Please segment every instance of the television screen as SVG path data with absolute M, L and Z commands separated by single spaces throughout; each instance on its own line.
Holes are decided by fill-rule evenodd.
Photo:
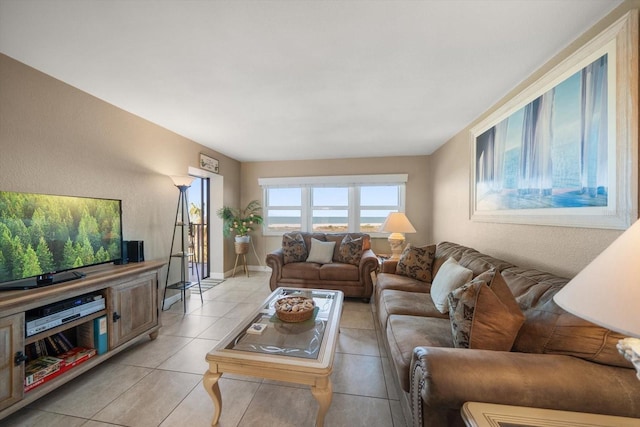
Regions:
M 8 282 L 77 269 L 93 265 L 116 261 L 122 258 L 121 205 L 120 200 L 10 192 L 0 192 L 0 283 Z

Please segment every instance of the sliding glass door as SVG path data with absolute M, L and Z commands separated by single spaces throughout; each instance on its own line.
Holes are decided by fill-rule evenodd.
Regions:
M 196 279 L 198 274 L 201 280 L 210 276 L 210 255 L 208 237 L 208 226 L 210 221 L 209 202 L 210 186 L 209 178 L 204 178 L 196 177 L 188 191 L 189 211 L 191 223 L 191 227 L 189 235 L 189 271 L 193 281 Z M 196 268 L 198 273 L 196 276 Z

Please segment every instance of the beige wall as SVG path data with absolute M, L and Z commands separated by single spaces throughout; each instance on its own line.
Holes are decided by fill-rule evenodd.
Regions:
M 467 128 L 462 130 L 431 156 L 431 173 L 429 181 L 433 195 L 433 238 L 437 241 L 447 240 L 473 247 L 486 253 L 520 265 L 538 268 L 569 277 L 573 276 L 587 264 L 619 235 L 622 231 L 595 229 L 521 225 L 473 222 L 469 218 L 470 145 L 469 129 L 534 81 L 630 9 L 640 7 L 640 0 L 627 2 L 591 29 L 574 43 L 541 68 Z M 632 183 L 633 199 L 637 207 L 637 173 L 638 165 L 637 150 L 638 142 L 637 137 L 632 141 L 634 154 L 631 159 L 635 167 Z
M 0 190 L 122 199 L 123 210 L 123 235 L 126 240 L 144 240 L 146 259 L 168 259 L 178 193 L 168 175 L 186 174 L 190 166 L 197 167 L 200 151 L 219 159 L 220 174 L 224 176 L 224 189 L 225 204 L 239 203 L 240 163 L 102 101 L 8 57 L 0 54 Z
M 369 158 L 325 160 L 296 161 L 252 162 L 242 164 L 242 183 L 241 190 L 243 206 L 251 200 L 256 199 L 262 202 L 263 198 L 262 190 L 258 183 L 258 178 L 279 177 L 380 174 L 389 174 L 404 173 L 408 174 L 408 181 L 406 187 L 406 209 L 407 215 L 418 233 L 406 235 L 407 241 L 418 245 L 427 243 L 431 241 L 431 220 L 429 206 L 430 195 L 428 191 L 427 181 L 430 162 L 428 156 L 409 157 Z M 254 233 L 255 248 L 263 266 L 266 253 L 280 246 L 281 242 L 281 237 L 264 237 L 259 233 Z M 388 243 L 385 238 L 372 239 L 372 246 L 375 252 L 382 253 L 389 253 Z M 249 263 L 257 265 L 257 261 L 252 253 Z

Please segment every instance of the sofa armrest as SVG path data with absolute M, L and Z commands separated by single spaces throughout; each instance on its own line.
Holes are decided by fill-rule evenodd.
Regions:
M 396 268 L 398 261 L 396 260 L 392 260 L 388 259 L 383 261 L 381 269 L 382 274 L 383 273 L 388 273 L 395 274 Z
M 410 391 L 414 424 L 417 416 L 421 421 L 419 425 L 445 425 L 450 423 L 465 402 L 473 401 L 615 415 L 640 418 L 640 384 L 633 369 L 622 368 L 598 364 L 570 356 L 545 354 L 535 354 L 450 348 L 416 347 L 412 355 Z
M 368 300 L 372 296 L 373 292 L 373 284 L 372 275 L 377 269 L 379 264 L 378 259 L 374 252 L 370 249 L 363 251 L 359 266 L 359 272 L 360 280 L 364 286 L 364 290 L 363 294 L 364 298 Z
M 278 248 L 272 252 L 267 254 L 266 259 L 266 265 L 272 269 L 270 280 L 269 284 L 272 291 L 278 287 L 278 283 L 282 277 L 282 269 L 284 265 L 284 259 L 283 252 L 282 248 Z

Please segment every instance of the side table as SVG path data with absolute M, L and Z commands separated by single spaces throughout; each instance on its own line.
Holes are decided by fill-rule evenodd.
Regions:
M 586 426 L 593 427 L 640 427 L 640 419 L 605 415 L 545 409 L 517 406 L 502 405 L 478 402 L 466 402 L 461 409 L 461 415 L 467 427 L 564 427 Z

